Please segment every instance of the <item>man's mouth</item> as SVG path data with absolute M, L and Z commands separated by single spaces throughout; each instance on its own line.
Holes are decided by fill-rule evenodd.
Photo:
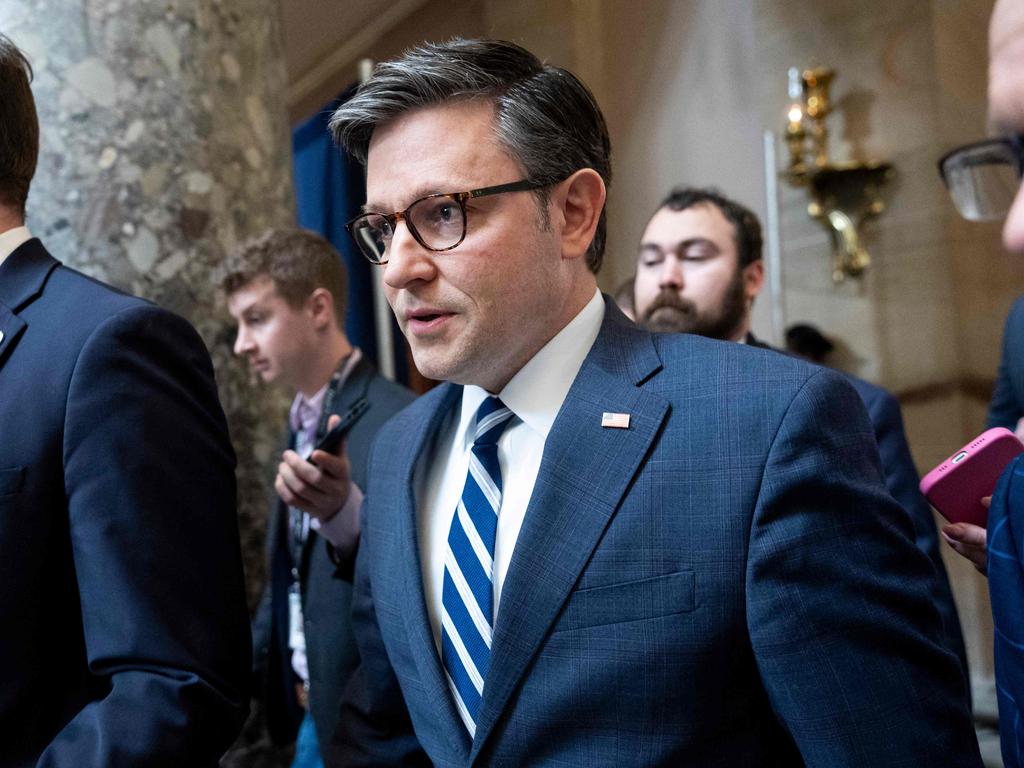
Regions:
M 437 308 L 427 308 L 407 311 L 405 314 L 407 329 L 414 333 L 426 333 L 434 331 L 438 329 L 449 319 L 454 316 L 454 313 L 445 311 Z

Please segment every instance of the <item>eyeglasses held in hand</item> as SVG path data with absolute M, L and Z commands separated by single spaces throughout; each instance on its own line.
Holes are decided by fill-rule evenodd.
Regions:
M 357 216 L 346 224 L 346 228 L 356 243 L 361 253 L 373 264 L 382 265 L 388 263 L 388 251 L 399 220 L 404 220 L 410 233 L 419 244 L 428 250 L 437 252 L 451 250 L 463 242 L 467 231 L 466 200 L 505 193 L 540 189 L 551 184 L 525 180 L 462 192 L 433 194 L 417 199 L 404 210 L 388 214 L 369 212 Z
M 1001 219 L 1007 213 L 1020 186 L 1024 167 L 1024 134 L 1013 134 L 1006 137 L 993 138 L 963 146 L 946 154 L 939 160 L 939 171 L 957 209 L 964 218 L 973 221 L 989 221 Z

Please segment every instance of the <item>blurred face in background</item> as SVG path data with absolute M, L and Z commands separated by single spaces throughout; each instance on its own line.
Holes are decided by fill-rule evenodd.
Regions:
M 749 327 L 749 311 L 754 297 L 760 289 L 763 275 L 761 260 L 740 268 L 734 226 L 713 203 L 699 203 L 682 210 L 661 208 L 647 225 L 640 244 L 635 283 L 635 306 L 638 323 L 653 331 L 692 333 L 717 339 L 738 341 L 744 337 Z

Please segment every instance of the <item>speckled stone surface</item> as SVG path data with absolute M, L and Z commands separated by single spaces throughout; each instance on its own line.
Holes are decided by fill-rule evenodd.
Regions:
M 264 580 L 263 543 L 270 476 L 285 421 L 282 397 L 253 386 L 244 365 L 232 358 L 233 328 L 218 289 L 220 264 L 236 244 L 270 226 L 291 224 L 294 210 L 279 12 L 276 0 L 4 0 L 0 5 L 0 29 L 27 53 L 36 72 L 33 84 L 42 130 L 41 158 L 28 203 L 28 225 L 58 259 L 84 272 L 179 313 L 194 323 L 210 348 L 239 463 L 239 516 L 251 606 Z

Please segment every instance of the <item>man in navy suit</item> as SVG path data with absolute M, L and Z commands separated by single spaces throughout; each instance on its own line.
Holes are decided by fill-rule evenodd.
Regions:
M 764 284 L 761 225 L 752 210 L 712 189 L 686 187 L 673 189 L 661 203 L 645 229 L 639 245 L 634 299 L 640 324 L 653 331 L 689 333 L 771 349 L 751 333 L 751 309 Z M 929 557 L 937 575 L 931 585 L 932 600 L 943 620 L 946 648 L 959 657 L 965 680 L 969 680 L 965 647 L 954 599 L 940 551 L 933 511 L 919 490 L 919 479 L 906 438 L 898 401 L 883 388 L 853 376 L 847 377 L 864 403 L 876 438 L 887 489 L 911 516 L 917 546 Z
M 342 690 L 359 658 L 348 617 L 351 611 L 351 574 L 358 531 L 358 498 L 350 499 L 349 480 L 364 488 L 370 442 L 381 424 L 414 399 L 410 392 L 380 376 L 344 333 L 347 276 L 339 254 L 322 236 L 301 229 L 272 230 L 243 246 L 230 259 L 222 285 L 238 329 L 234 348 L 262 380 L 295 393 L 289 416 L 286 451 L 281 456 L 267 532 L 268 582 L 253 625 L 255 683 L 266 708 L 268 731 L 276 743 L 296 744 L 293 768 L 322 766 L 319 745 L 328 743 L 335 727 Z M 364 400 L 368 407 L 346 438 L 348 459 L 312 449 L 348 410 Z
M 604 201 L 610 172 L 608 131 L 592 95 L 578 79 L 508 42 L 458 40 L 420 47 L 384 64 L 331 119 L 335 138 L 367 163 L 367 204 L 349 228 L 367 259 L 382 266 L 386 292 L 422 373 L 446 381 L 384 425 L 371 452 L 352 611 L 362 661 L 347 688 L 330 762 L 337 765 L 594 765 L 808 766 L 980 765 L 956 657 L 943 650 L 940 619 L 929 601 L 930 564 L 914 545 L 911 521 L 885 491 L 871 429 L 858 396 L 838 374 L 772 352 L 681 334 L 652 334 L 631 324 L 595 286 L 605 241 Z
M 38 152 L 38 125 L 29 84 L 30 66 L 16 47 L 0 34 L 0 338 L 0 664 L 0 763 L 6 767 L 212 766 L 237 735 L 247 714 L 250 641 L 235 509 L 234 460 L 207 350 L 188 322 L 149 303 L 118 292 L 58 263 L 24 227 L 24 207 Z
M 1024 5 L 1017 0 L 997 0 L 991 17 L 989 35 L 989 114 L 996 136 L 955 149 L 939 160 L 940 173 L 961 215 L 971 220 L 994 220 L 1005 216 L 1003 243 L 1009 251 L 1024 254 L 1024 94 Z M 995 666 L 1003 760 L 1007 768 L 1024 767 L 1024 726 L 1021 721 L 1024 703 L 1024 551 L 1021 544 L 1024 533 L 1024 458 L 1018 456 L 1004 472 L 992 497 L 986 529 L 964 523 L 946 526 L 942 531 L 955 550 L 972 561 L 981 572 L 987 571 L 995 631 Z M 1000 372 L 989 413 L 989 425 L 1016 428 L 1021 415 L 1019 398 L 1020 322 L 1021 301 L 1016 302 L 1007 323 Z

